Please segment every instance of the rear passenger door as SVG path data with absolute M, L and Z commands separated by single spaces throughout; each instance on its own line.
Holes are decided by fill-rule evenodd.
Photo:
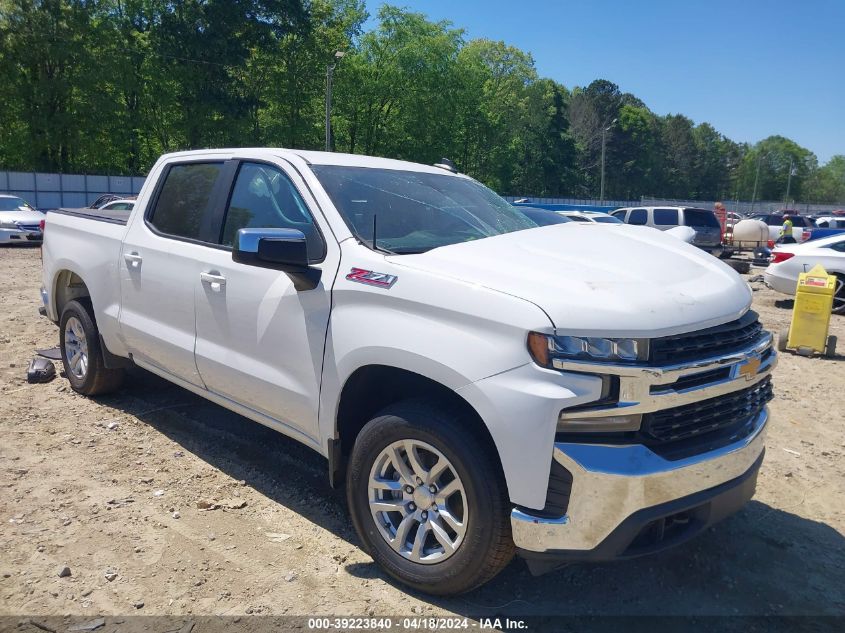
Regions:
M 171 163 L 165 167 L 143 215 L 137 214 L 133 217 L 123 244 L 119 267 L 121 275 L 121 301 L 119 321 L 122 335 L 133 358 L 141 365 L 198 386 L 203 386 L 194 358 L 195 328 L 195 291 L 198 284 L 200 262 L 205 259 L 204 253 L 216 245 L 219 232 L 219 220 L 233 173 L 234 164 L 218 161 Z
M 339 249 L 306 186 L 297 172 L 283 161 L 269 163 L 245 158 L 238 163 L 236 175 L 222 223 L 218 247 L 204 252 L 193 282 L 196 306 L 196 361 L 202 380 L 209 390 L 284 424 L 288 433 L 292 430 L 313 439 L 318 436 L 317 418 L 323 355 L 331 304 L 330 290 L 339 265 Z M 242 228 L 266 228 L 295 229 L 305 234 L 310 267 L 321 270 L 320 281 L 314 289 L 297 291 L 285 272 L 232 261 L 232 247 L 237 231 Z

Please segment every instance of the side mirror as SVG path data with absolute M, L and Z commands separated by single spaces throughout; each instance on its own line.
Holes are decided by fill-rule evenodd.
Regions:
M 234 261 L 242 264 L 282 271 L 289 275 L 297 290 L 311 290 L 319 283 L 321 270 L 309 267 L 306 237 L 302 231 L 291 229 L 265 228 L 244 228 L 237 231 L 232 256 Z

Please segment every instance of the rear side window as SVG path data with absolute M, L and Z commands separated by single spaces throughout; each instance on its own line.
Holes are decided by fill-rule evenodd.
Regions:
M 170 167 L 149 221 L 152 226 L 159 231 L 168 235 L 196 240 L 201 240 L 202 221 L 206 214 L 213 188 L 223 166 L 223 162 L 213 163 L 179 164 Z
M 807 219 L 805 217 L 798 216 L 790 218 L 793 222 L 793 226 L 798 227 L 802 227 L 807 228 L 805 227 L 809 226 Z
M 666 226 L 676 226 L 679 224 L 678 219 L 678 209 L 661 208 L 657 208 L 653 210 L 654 223 L 655 225 Z
M 830 248 L 839 252 L 841 252 L 845 253 L 845 241 L 840 241 L 842 242 L 837 242 L 829 245 L 829 249 Z
M 721 229 L 721 225 L 716 217 L 714 212 L 706 209 L 684 209 L 684 222 L 686 226 L 712 227 Z
M 640 208 L 632 210 L 628 219 L 628 223 L 634 225 L 646 225 L 648 220 L 647 210 L 643 208 Z
M 577 222 L 588 222 L 591 221 L 587 218 L 582 216 L 572 215 L 570 216 L 566 216 L 571 220 Z

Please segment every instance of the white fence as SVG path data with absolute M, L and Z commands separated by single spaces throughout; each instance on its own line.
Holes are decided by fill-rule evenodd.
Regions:
M 63 207 L 72 208 L 86 207 L 102 194 L 107 193 L 135 195 L 139 192 L 144 182 L 144 177 L 115 176 L 105 175 L 79 175 L 29 172 L 12 172 L 0 171 L 0 193 L 7 193 L 20 196 L 38 209 L 47 209 Z

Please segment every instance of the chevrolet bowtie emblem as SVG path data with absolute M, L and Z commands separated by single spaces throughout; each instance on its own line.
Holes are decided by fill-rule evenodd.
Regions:
M 740 376 L 745 376 L 746 380 L 752 380 L 756 376 L 761 365 L 761 360 L 758 358 L 749 358 L 746 362 L 739 366 L 739 370 L 738 372 Z

